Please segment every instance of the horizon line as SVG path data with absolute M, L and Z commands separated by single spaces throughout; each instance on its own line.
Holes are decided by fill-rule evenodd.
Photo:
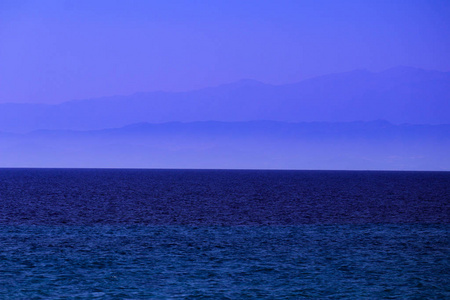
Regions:
M 287 171 L 310 172 L 440 172 L 445 173 L 450 172 L 450 170 L 412 170 L 390 169 L 380 169 L 382 170 L 374 169 L 279 169 L 275 168 L 271 169 L 257 168 L 150 168 L 128 167 L 124 168 L 114 167 L 4 167 L 0 166 L 0 170 L 61 170 L 138 170 L 161 171 Z

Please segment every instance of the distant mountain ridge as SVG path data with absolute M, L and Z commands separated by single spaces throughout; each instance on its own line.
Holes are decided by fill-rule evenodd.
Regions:
M 363 70 L 326 75 L 302 81 L 298 83 L 282 85 L 270 85 L 251 80 L 244 80 L 229 84 L 188 92 L 169 93 L 163 92 L 137 93 L 133 95 L 108 97 L 96 99 L 71 101 L 55 105 L 35 104 L 0 104 L 0 131 L 25 132 L 40 129 L 61 129 L 88 130 L 118 127 L 140 122 L 160 123 L 177 121 L 184 122 L 207 121 L 211 120 L 231 122 L 259 120 L 268 120 L 288 122 L 335 122 L 368 121 L 383 119 L 393 123 L 439 124 L 450 123 L 450 72 L 427 71 L 408 67 L 399 67 L 376 73 Z
M 384 120 L 377 120 L 368 122 L 359 121 L 349 122 L 296 122 L 262 121 L 229 122 L 217 121 L 179 122 L 155 123 L 136 123 L 117 128 L 110 128 L 95 130 L 80 131 L 76 130 L 38 130 L 23 134 L 16 134 L 6 133 L 10 136 L 34 137 L 49 136 L 62 136 L 66 137 L 75 136 L 81 137 L 98 136 L 140 136 L 167 135 L 204 136 L 221 137 L 225 136 L 234 137 L 258 137 L 263 136 L 267 138 L 292 138 L 296 139 L 307 138 L 321 139 L 324 137 L 328 139 L 353 138 L 373 139 L 378 138 L 391 138 L 396 134 L 400 134 L 402 138 L 428 138 L 450 141 L 450 124 L 430 125 L 407 124 L 395 125 Z
M 186 123 L 176 122 L 158 124 L 140 123 L 118 128 L 85 131 L 63 130 L 39 130 L 23 134 L 0 134 L 0 167 L 78 167 L 93 168 L 97 167 L 120 168 L 186 168 L 269 169 L 376 170 L 439 170 L 450 171 L 450 125 L 397 125 L 380 120 L 369 122 L 310 122 L 294 123 L 271 121 L 225 122 L 211 121 Z

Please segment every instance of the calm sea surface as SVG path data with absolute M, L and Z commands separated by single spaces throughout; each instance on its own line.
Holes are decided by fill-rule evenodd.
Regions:
M 450 299 L 450 172 L 262 171 L 188 170 L 0 169 L 0 299 L 192 299 L 299 299 L 304 298 L 357 299 Z

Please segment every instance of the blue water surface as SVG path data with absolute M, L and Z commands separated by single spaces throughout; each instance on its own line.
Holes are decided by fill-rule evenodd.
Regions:
M 449 173 L 431 172 L 218 171 L 156 170 L 50 170 L 2 169 L 0 175 L 0 299 L 240 299 L 450 299 Z

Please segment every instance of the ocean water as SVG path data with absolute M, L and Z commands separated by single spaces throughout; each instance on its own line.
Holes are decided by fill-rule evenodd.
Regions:
M 337 299 L 450 299 L 450 221 L 450 172 L 361 172 L 339 171 L 237 171 L 215 170 L 95 170 L 57 169 L 0 169 L 0 299 L 299 299 L 306 298 Z

